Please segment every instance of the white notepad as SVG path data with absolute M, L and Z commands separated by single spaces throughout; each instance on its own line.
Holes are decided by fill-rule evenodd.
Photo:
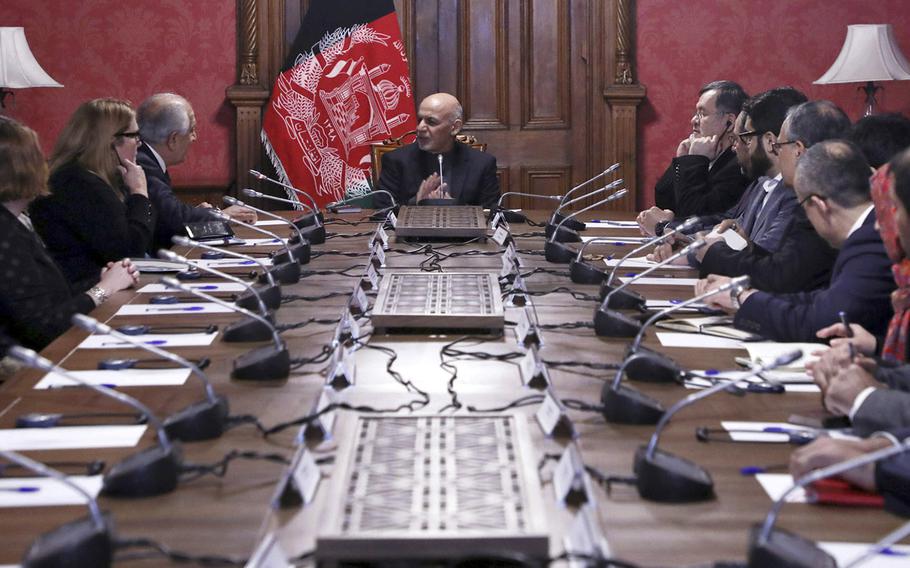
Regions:
M 796 371 L 804 371 L 806 363 L 817 360 L 818 356 L 810 355 L 816 351 L 828 351 L 829 345 L 818 343 L 789 343 L 767 342 L 751 342 L 745 344 L 745 348 L 748 350 L 750 358 L 754 364 L 766 364 L 771 362 L 777 358 L 796 349 L 802 349 L 803 356 L 781 369 Z
M 585 223 L 587 228 L 639 228 L 637 221 L 607 220 L 596 220 Z
M 130 304 L 124 305 L 114 314 L 117 316 L 140 315 L 179 315 L 183 316 L 195 314 L 216 313 L 233 313 L 233 310 L 214 303 L 189 302 L 174 304 Z
M 859 543 L 827 542 L 819 541 L 818 546 L 835 558 L 838 566 L 847 566 L 854 560 L 864 555 L 872 547 L 873 543 Z M 883 554 L 878 554 L 864 562 L 861 566 L 865 568 L 906 568 L 910 563 L 910 545 L 896 545 L 889 548 L 889 553 Z
M 17 451 L 92 448 L 135 447 L 146 430 L 146 425 L 107 425 L 103 426 L 65 426 L 44 428 L 0 429 L 0 449 Z
M 652 277 L 644 277 L 636 280 L 632 285 L 659 285 L 666 286 L 666 285 L 687 287 L 692 289 L 699 280 L 696 278 L 674 278 Z M 623 277 L 619 279 L 623 283 L 627 283 L 631 278 L 627 277 Z
M 254 269 L 261 265 L 253 260 L 246 260 L 239 258 L 226 257 L 221 259 L 188 259 L 191 264 L 204 268 L 212 268 L 218 270 L 225 268 L 249 268 Z M 271 258 L 257 258 L 258 261 L 267 266 L 272 264 Z
M 184 286 L 190 289 L 203 291 L 207 293 L 228 292 L 242 292 L 247 289 L 241 284 L 230 282 L 209 282 L 207 283 L 183 283 Z M 174 289 L 159 283 L 152 283 L 144 286 L 137 291 L 139 293 L 160 294 L 176 292 Z
M 265 226 L 286 225 L 286 222 L 275 219 L 267 219 L 258 221 L 253 225 L 261 227 Z
M 690 298 L 677 298 L 679 299 L 661 300 L 656 300 L 650 299 L 646 300 L 646 308 L 653 310 L 661 310 L 676 306 L 689 299 Z M 675 313 L 695 312 L 708 307 L 704 302 L 696 302 L 680 309 Z
M 151 334 L 139 335 L 130 337 L 146 344 L 162 348 L 173 347 L 204 346 L 211 345 L 219 333 L 157 334 Z M 83 340 L 77 347 L 83 349 L 109 349 L 136 348 L 133 344 L 108 335 L 99 334 L 90 336 Z
M 111 385 L 119 387 L 146 386 L 172 386 L 184 384 L 191 373 L 190 369 L 181 368 L 179 369 L 134 369 L 110 370 L 69 371 L 69 374 L 94 385 Z M 56 373 L 48 373 L 33 388 L 39 390 L 66 387 L 77 387 L 82 386 Z
M 695 348 L 702 349 L 706 348 L 729 349 L 742 349 L 742 342 L 737 340 L 700 334 L 691 333 L 657 332 L 656 334 L 662 346 L 669 347 Z
M 793 477 L 789 474 L 762 473 L 755 475 L 756 479 L 772 501 L 777 501 L 789 489 L 793 486 L 794 482 Z M 790 494 L 786 500 L 787 503 L 808 503 L 807 496 L 804 489 L 798 489 Z
M 638 257 L 631 257 L 622 262 L 621 268 L 650 268 L 655 267 L 658 263 L 649 260 L 644 256 L 640 256 Z M 680 270 L 691 270 L 691 267 L 687 265 L 674 265 L 670 264 L 661 267 L 661 269 Z M 619 263 L 619 259 L 606 259 L 605 262 L 608 267 L 614 267 Z
M 76 505 L 87 504 L 87 499 L 75 490 L 55 479 L 46 477 L 5 478 L 0 478 L 0 507 L 31 507 Z M 94 476 L 68 476 L 67 479 L 87 492 L 96 499 L 102 487 L 103 475 Z M 26 489 L 29 491 L 17 491 L 13 489 Z

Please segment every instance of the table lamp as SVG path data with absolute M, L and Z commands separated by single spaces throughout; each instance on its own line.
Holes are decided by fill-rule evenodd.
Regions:
M 0 27 L 0 108 L 6 108 L 5 100 L 8 95 L 15 95 L 11 89 L 18 89 L 36 87 L 63 87 L 45 72 L 33 56 L 28 44 L 22 27 Z

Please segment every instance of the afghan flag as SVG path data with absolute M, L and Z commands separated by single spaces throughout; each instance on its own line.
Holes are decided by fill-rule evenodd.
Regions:
M 409 68 L 392 0 L 314 0 L 310 6 L 283 70 L 276 80 L 264 118 L 261 138 L 269 156 L 282 181 L 309 193 L 321 206 L 348 196 L 361 195 L 370 191 L 370 144 L 401 135 L 416 129 L 414 97 L 409 77 Z M 289 199 L 298 200 L 296 195 L 289 191 Z

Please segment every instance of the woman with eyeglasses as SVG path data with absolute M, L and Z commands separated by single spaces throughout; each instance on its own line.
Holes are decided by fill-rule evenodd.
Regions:
M 34 131 L 12 119 L 0 117 L 0 358 L 11 343 L 5 335 L 10 336 L 13 341 L 34 349 L 42 349 L 70 327 L 70 319 L 74 313 L 88 313 L 100 303 L 98 297 L 128 288 L 136 282 L 136 269 L 127 261 L 113 262 L 93 272 L 92 291 L 83 293 L 72 289 L 58 266 L 48 254 L 40 240 L 29 227 L 23 213 L 33 199 L 48 193 L 48 167 Z
M 76 291 L 89 290 L 98 280 L 98 273 L 110 263 L 128 257 L 143 257 L 149 247 L 154 229 L 154 210 L 148 197 L 145 174 L 135 161 L 140 140 L 134 111 L 126 101 L 104 98 L 87 101 L 77 109 L 59 137 L 50 159 L 50 195 L 35 201 L 31 207 L 31 215 L 36 231 L 41 235 L 50 253 Z

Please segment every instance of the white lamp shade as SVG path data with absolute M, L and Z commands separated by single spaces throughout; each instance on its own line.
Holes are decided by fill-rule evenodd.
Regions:
M 0 27 L 0 88 L 63 87 L 45 72 L 35 59 L 29 47 L 22 27 Z
M 849 25 L 845 42 L 839 55 L 834 63 L 823 76 L 816 80 L 815 84 L 849 83 L 875 81 L 898 80 L 910 80 L 910 64 L 901 52 L 895 40 L 891 24 L 863 24 L 861 25 Z

